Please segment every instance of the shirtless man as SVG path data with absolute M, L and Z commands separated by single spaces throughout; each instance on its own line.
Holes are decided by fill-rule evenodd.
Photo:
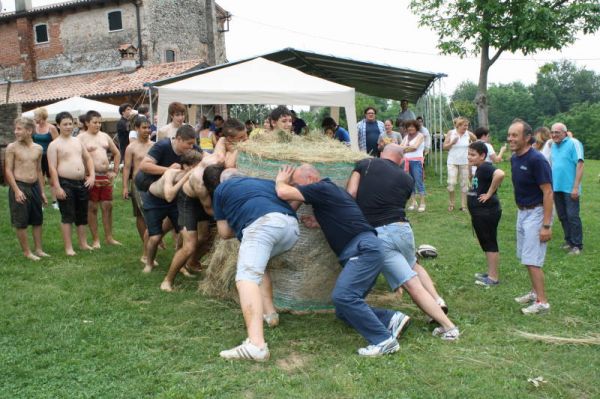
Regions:
M 169 105 L 168 110 L 168 114 L 171 119 L 170 123 L 160 128 L 157 133 L 157 140 L 160 140 L 164 138 L 174 138 L 176 134 L 178 128 L 184 124 L 186 113 L 186 106 L 179 102 L 174 102 Z
M 68 256 L 72 256 L 76 254 L 73 249 L 71 237 L 71 224 L 76 223 L 79 242 L 79 247 L 84 250 L 92 250 L 87 241 L 85 227 L 87 223 L 88 189 L 94 186 L 95 176 L 93 160 L 81 141 L 71 136 L 74 120 L 71 114 L 67 112 L 62 112 L 56 115 L 56 121 L 60 131 L 60 136 L 49 144 L 48 151 L 48 158 L 52 189 L 58 201 L 61 214 L 61 230 L 63 238 L 65 251 Z M 86 179 L 86 169 L 88 174 Z
M 137 173 L 141 162 L 155 142 L 150 141 L 151 128 L 150 122 L 145 116 L 137 115 L 134 120 L 134 126 L 137 132 L 137 139 L 129 144 L 126 149 L 125 154 L 123 173 L 123 199 L 129 199 L 131 196 L 134 217 L 136 218 L 136 225 L 140 238 L 143 243 L 143 253 L 140 261 L 145 264 L 146 262 L 146 243 L 147 239 L 146 226 L 143 216 L 141 198 L 140 194 L 136 188 L 135 184 L 131 184 L 131 192 L 129 189 L 130 183 Z
M 32 136 L 35 129 L 35 122 L 29 118 L 16 118 L 15 123 L 15 132 L 16 141 L 8 145 L 6 149 L 5 172 L 6 180 L 9 186 L 9 204 L 12 224 L 16 229 L 16 234 L 21 247 L 26 258 L 36 261 L 48 256 L 42 249 L 42 227 L 43 219 L 42 204 L 48 204 L 44 192 L 44 178 L 41 165 L 43 149 L 41 145 L 33 143 Z M 32 225 L 32 234 L 34 242 L 34 253 L 30 251 L 27 235 L 27 225 Z
M 121 157 L 120 152 L 109 135 L 100 131 L 101 125 L 101 115 L 96 111 L 87 111 L 86 118 L 88 129 L 85 133 L 79 134 L 77 138 L 82 142 L 93 159 L 95 174 L 95 184 L 89 191 L 88 223 L 92 236 L 92 248 L 101 248 L 98 230 L 97 216 L 98 214 L 98 202 L 102 211 L 102 220 L 107 244 L 118 245 L 122 245 L 112 237 L 112 205 L 113 181 L 118 174 Z M 113 171 L 109 170 L 108 150 L 112 153 L 114 162 Z

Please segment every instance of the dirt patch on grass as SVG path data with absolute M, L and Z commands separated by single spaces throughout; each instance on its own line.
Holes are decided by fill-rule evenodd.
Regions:
M 290 373 L 303 368 L 308 362 L 308 356 L 301 354 L 297 352 L 293 352 L 285 358 L 279 359 L 276 362 L 277 367 L 281 369 L 286 372 Z

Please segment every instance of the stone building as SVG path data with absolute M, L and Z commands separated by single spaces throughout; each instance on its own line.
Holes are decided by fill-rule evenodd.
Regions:
M 32 8 L 30 0 L 16 0 L 16 12 L 0 13 L 0 81 L 29 81 L 67 75 L 103 71 L 121 68 L 121 56 L 118 50 L 122 45 L 131 45 L 137 49 L 136 66 L 140 67 L 175 61 L 201 60 L 210 65 L 220 64 L 226 61 L 224 32 L 231 16 L 212 0 L 75 0 L 58 4 Z

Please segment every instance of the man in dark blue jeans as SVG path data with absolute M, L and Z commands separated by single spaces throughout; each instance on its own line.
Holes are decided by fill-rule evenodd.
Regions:
M 369 343 L 368 347 L 358 349 L 359 356 L 377 356 L 398 351 L 399 347 L 397 339 L 403 328 L 407 326 L 408 317 L 401 313 L 390 310 L 370 307 L 364 300 L 374 284 L 384 264 L 384 255 L 381 241 L 377 238 L 375 229 L 368 223 L 354 199 L 344 190 L 327 178 L 321 180 L 319 172 L 311 165 L 305 164 L 296 169 L 288 166 L 281 169 L 276 179 L 276 193 L 282 200 L 304 202 L 313 206 L 314 218 L 302 218 L 306 226 L 315 228 L 320 226 L 330 246 L 337 256 L 343 268 L 339 276 L 332 294 L 337 316 L 357 330 Z

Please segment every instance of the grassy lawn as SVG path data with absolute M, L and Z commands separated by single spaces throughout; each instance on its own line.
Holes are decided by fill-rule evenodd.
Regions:
M 365 344 L 362 337 L 329 314 L 299 316 L 283 315 L 280 327 L 265 332 L 271 351 L 271 360 L 263 364 L 224 361 L 217 356 L 220 350 L 239 344 L 245 337 L 241 313 L 234 303 L 203 297 L 197 291 L 197 280 L 177 279 L 178 292 L 167 294 L 158 289 L 174 250 L 159 251 L 160 266 L 150 275 L 141 274 L 140 247 L 129 201 L 115 200 L 115 237 L 126 245 L 122 247 L 107 247 L 69 259 L 64 254 L 59 231 L 59 211 L 45 209 L 44 248 L 53 257 L 36 263 L 24 260 L 9 222 L 6 187 L 0 188 L 0 232 L 3 243 L 0 249 L 0 398 L 150 397 L 169 398 L 223 397 L 244 398 L 280 397 L 339 398 L 480 398 L 600 398 L 600 346 L 558 345 L 522 338 L 517 332 L 573 337 L 598 336 L 600 328 L 600 251 L 600 185 L 598 181 L 600 161 L 586 161 L 582 212 L 585 248 L 581 256 L 572 258 L 559 249 L 563 234 L 557 220 L 545 267 L 548 296 L 553 309 L 547 316 L 523 316 L 513 298 L 528 291 L 527 273 L 515 258 L 514 228 L 516 212 L 509 175 L 499 191 L 504 211 L 500 226 L 501 285 L 488 290 L 473 284 L 473 273 L 485 270 L 485 260 L 472 231 L 468 214 L 446 212 L 447 194 L 432 170 L 428 170 L 428 212 L 410 215 L 418 244 L 427 243 L 437 246 L 441 256 L 424 263 L 450 307 L 450 316 L 460 327 L 463 336 L 453 344 L 431 337 L 431 327 L 406 295 L 402 300 L 388 298 L 385 281 L 379 280 L 374 297 L 410 314 L 414 321 L 402 339 L 400 352 L 383 358 L 367 359 L 359 357 L 355 350 Z M 542 376 L 546 382 L 536 388 L 528 379 Z

